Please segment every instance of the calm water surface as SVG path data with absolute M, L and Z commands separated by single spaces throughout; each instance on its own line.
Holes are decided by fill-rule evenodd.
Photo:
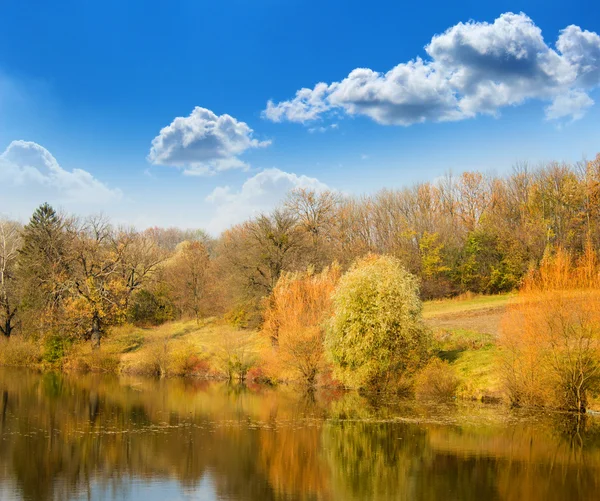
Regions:
M 288 389 L 245 388 L 191 381 L 134 379 L 97 376 L 69 376 L 2 370 L 0 376 L 0 500 L 101 500 L 106 499 L 155 501 L 198 500 L 266 501 L 271 500 L 515 500 L 600 500 L 600 420 L 590 416 L 582 420 L 560 414 L 514 413 L 497 406 L 466 405 L 430 406 L 412 402 L 378 403 L 351 393 L 323 393 L 312 396 L 301 396 Z

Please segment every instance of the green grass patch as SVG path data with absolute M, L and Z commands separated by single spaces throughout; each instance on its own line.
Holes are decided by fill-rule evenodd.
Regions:
M 483 398 L 497 398 L 501 395 L 501 384 L 498 376 L 497 361 L 498 350 L 493 335 L 462 329 L 436 331 L 434 338 L 436 345 L 437 356 L 441 359 L 450 363 L 461 380 L 457 393 L 461 398 L 481 400 Z
M 458 393 L 462 398 L 482 400 L 487 397 L 500 398 L 501 394 L 501 383 L 497 364 L 498 350 L 496 346 L 492 345 L 483 349 L 471 351 L 463 351 L 452 364 L 456 370 L 461 380 Z

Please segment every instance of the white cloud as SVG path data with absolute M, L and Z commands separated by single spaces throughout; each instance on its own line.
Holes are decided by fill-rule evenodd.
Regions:
M 0 205 L 0 210 L 7 212 L 17 211 L 19 216 L 45 201 L 70 208 L 99 210 L 106 204 L 112 203 L 122 198 L 121 190 L 109 188 L 87 171 L 80 169 L 66 170 L 62 168 L 52 154 L 42 146 L 34 142 L 18 140 L 12 142 L 0 156 L 0 182 L 3 186 L 3 194 Z
M 439 35 L 435 35 L 425 49 L 429 57 L 428 61 L 418 58 L 398 65 L 384 74 L 368 68 L 356 68 L 343 80 L 329 84 L 320 83 L 313 89 L 301 89 L 292 100 L 275 103 L 270 100 L 262 116 L 277 122 L 285 120 L 304 123 L 318 118 L 332 110 L 341 110 L 350 115 L 364 115 L 381 124 L 409 125 L 426 121 L 445 121 L 466 119 L 481 114 L 497 114 L 502 107 L 520 104 L 529 99 L 536 99 L 553 103 L 547 109 L 547 118 L 580 118 L 592 102 L 586 92 L 600 85 L 600 35 L 570 25 L 560 33 L 555 49 L 547 45 L 540 30 L 526 14 L 504 13 L 492 23 L 471 22 L 458 24 Z
M 325 126 L 311 127 L 307 129 L 309 133 L 323 133 L 328 131 L 329 130 L 336 130 L 339 128 L 339 124 L 335 123 Z
M 237 157 L 250 149 L 269 146 L 270 141 L 260 141 L 252 137 L 254 131 L 244 122 L 238 121 L 232 116 L 225 114 L 218 116 L 207 108 L 196 107 L 188 117 L 176 117 L 171 124 L 163 128 L 153 140 L 148 159 L 152 164 L 174 166 L 184 168 L 184 173 L 190 175 L 205 175 L 231 169 L 247 169 L 247 165 Z
M 594 104 L 594 102 L 586 93 L 579 90 L 571 90 L 566 94 L 557 96 L 550 105 L 545 108 L 545 111 L 547 119 L 551 120 L 571 117 L 573 121 L 579 119 L 584 115 L 586 110 Z
M 263 170 L 263 171 L 247 179 L 239 190 L 233 190 L 230 186 L 216 187 L 212 193 L 206 197 L 206 201 L 216 206 L 216 212 L 207 226 L 207 230 L 213 234 L 217 234 L 233 224 L 239 223 L 251 217 L 271 210 L 284 198 L 289 191 L 295 188 L 308 188 L 320 191 L 328 189 L 327 185 L 315 178 L 286 172 L 275 168 Z
M 328 85 L 324 83 L 319 83 L 312 89 L 304 88 L 297 91 L 295 97 L 291 100 L 282 102 L 275 104 L 272 100 L 268 100 L 267 107 L 263 112 L 263 117 L 275 122 L 287 121 L 304 123 L 304 122 L 316 119 L 319 115 L 331 108 L 326 102 L 326 97 L 328 93 Z

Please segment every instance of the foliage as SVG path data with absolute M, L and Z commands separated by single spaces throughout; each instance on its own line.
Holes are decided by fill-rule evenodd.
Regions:
M 64 337 L 54 334 L 46 335 L 44 342 L 43 355 L 43 361 L 51 365 L 61 362 L 67 351 L 70 345 L 70 344 Z
M 419 371 L 415 378 L 415 393 L 419 398 L 426 399 L 441 400 L 455 398 L 460 381 L 453 367 L 446 361 L 433 357 L 428 364 Z
M 56 331 L 59 324 L 68 290 L 72 282 L 70 278 L 70 236 L 67 229 L 69 223 L 64 216 L 60 215 L 49 204 L 43 204 L 34 211 L 29 223 L 22 229 L 22 241 L 18 262 L 18 278 L 21 289 L 21 309 L 23 313 L 21 319 L 26 325 L 32 336 L 42 337 L 49 331 Z
M 552 163 L 533 169 L 518 164 L 510 175 L 495 178 L 472 171 L 396 190 L 385 189 L 370 196 L 351 197 L 322 190 L 297 189 L 288 194 L 281 206 L 233 227 L 214 240 L 200 229 L 152 228 L 142 232 L 114 226 L 100 216 L 81 218 L 59 213 L 46 203 L 37 208 L 25 226 L 6 220 L 0 220 L 0 330 L 6 336 L 18 335 L 37 340 L 41 348 L 48 336 L 62 336 L 67 343 L 87 340 L 97 349 L 112 329 L 127 320 L 142 326 L 195 317 L 198 327 L 205 318 L 229 312 L 225 317 L 233 326 L 261 330 L 269 300 L 281 277 L 311 269 L 316 275 L 336 261 L 342 273 L 370 253 L 393 257 L 420 280 L 420 298 L 446 298 L 468 293 L 493 294 L 513 290 L 528 282 L 528 273 L 547 261 L 553 249 L 562 248 L 575 260 L 585 258 L 588 249 L 600 249 L 600 154 L 593 161 L 572 165 Z M 320 331 L 315 326 L 313 340 Z
M 136 325 L 144 326 L 159 325 L 175 319 L 175 307 L 169 294 L 164 287 L 159 287 L 154 290 L 142 289 L 134 294 L 128 308 L 128 320 Z
M 268 300 L 263 328 L 263 333 L 269 338 L 270 346 L 264 355 L 267 360 L 266 372 L 274 378 L 299 380 L 308 386 L 314 386 L 318 375 L 324 367 L 325 359 L 323 345 L 326 325 L 332 314 L 332 295 L 340 276 L 339 266 L 335 264 L 319 273 L 313 271 L 290 273 L 282 275 Z
M 371 255 L 357 261 L 350 270 L 342 277 L 333 297 L 334 315 L 326 336 L 327 351 L 335 365 L 335 373 L 347 386 L 358 387 L 383 388 L 398 382 L 400 378 L 414 371 L 426 357 L 428 345 L 428 336 L 421 322 L 421 303 L 419 299 L 417 278 L 405 270 L 399 261 L 393 257 Z
M 207 249 L 201 242 L 194 241 L 192 242 L 184 242 L 179 245 L 175 254 L 168 263 L 165 273 L 166 280 L 169 285 L 174 304 L 184 317 L 193 318 L 198 322 L 212 310 L 216 301 L 213 284 L 214 284 L 209 256 Z
M 589 393 L 600 385 L 600 267 L 594 250 L 588 245 L 585 253 L 577 260 L 560 248 L 546 256 L 539 269 L 528 276 L 524 284 L 518 301 L 509 311 L 505 319 L 501 342 L 503 349 L 503 373 L 507 392 L 512 402 L 518 405 L 547 405 L 575 411 L 586 411 Z

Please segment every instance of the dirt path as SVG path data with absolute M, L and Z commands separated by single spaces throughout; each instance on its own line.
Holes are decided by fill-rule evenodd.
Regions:
M 499 334 L 501 320 L 506 309 L 506 305 L 492 307 L 466 311 L 457 311 L 450 313 L 442 313 L 431 316 L 425 318 L 425 324 L 435 330 L 452 330 L 461 329 L 490 334 L 496 336 Z

